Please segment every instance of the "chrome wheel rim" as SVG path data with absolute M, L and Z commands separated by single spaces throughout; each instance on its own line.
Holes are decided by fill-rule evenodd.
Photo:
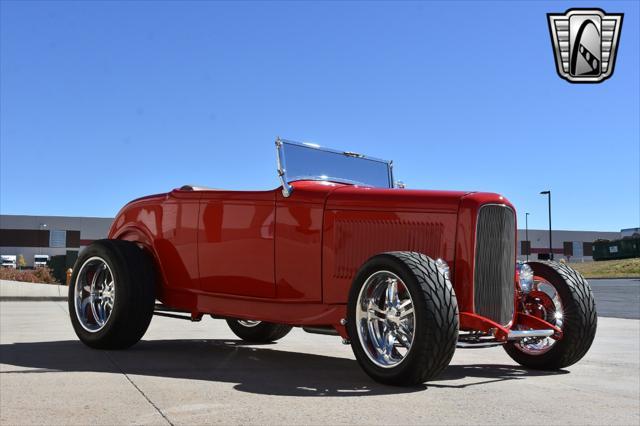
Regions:
M 96 256 L 88 259 L 81 266 L 75 282 L 74 295 L 75 307 L 76 315 L 81 325 L 86 331 L 94 333 L 103 329 L 110 319 L 113 310 L 115 299 L 115 284 L 112 272 L 108 264 L 101 258 Z
M 563 330 L 564 320 L 564 311 L 561 298 L 556 288 L 549 282 L 536 280 L 525 302 L 525 310 L 527 314 L 537 316 Z M 556 340 L 550 337 L 543 338 L 525 338 L 515 344 L 518 349 L 527 354 L 534 355 L 540 355 L 547 352 L 556 344 Z
M 378 271 L 369 276 L 360 290 L 357 301 L 356 310 L 356 324 L 359 341 L 369 359 L 376 365 L 383 368 L 391 368 L 397 366 L 405 360 L 411 349 L 414 339 L 416 325 L 412 298 L 404 282 L 394 273 L 387 271 Z
M 252 320 L 237 320 L 239 324 L 245 327 L 250 327 L 248 328 L 254 327 L 260 324 L 261 322 L 262 321 Z

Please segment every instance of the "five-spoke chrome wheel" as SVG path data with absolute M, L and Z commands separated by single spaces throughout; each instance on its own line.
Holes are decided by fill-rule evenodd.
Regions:
M 548 282 L 543 280 L 535 280 L 532 291 L 528 294 L 524 304 L 525 312 L 544 320 L 563 330 L 564 314 L 562 301 L 556 288 Z M 514 345 L 523 352 L 532 355 L 539 355 L 549 351 L 557 341 L 549 336 L 544 338 L 525 338 Z
M 75 282 L 74 294 L 75 308 L 77 317 L 82 327 L 86 330 L 93 333 L 100 331 L 107 323 L 113 310 L 115 299 L 115 287 L 113 274 L 108 264 L 99 256 L 88 258 L 81 266 Z
M 358 336 L 361 344 L 370 360 L 379 367 L 388 368 L 394 367 L 401 363 L 407 356 L 413 344 L 416 324 L 414 312 L 414 305 L 408 289 L 401 279 L 394 273 L 387 271 L 377 271 L 367 278 L 359 293 L 356 309 L 356 316 Z

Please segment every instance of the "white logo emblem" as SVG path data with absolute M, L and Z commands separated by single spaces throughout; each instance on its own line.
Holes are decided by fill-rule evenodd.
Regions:
M 623 14 L 607 14 L 599 9 L 569 9 L 563 14 L 548 14 L 549 28 L 554 49 L 555 59 L 557 71 L 560 77 L 572 83 L 599 83 L 610 77 L 613 73 L 623 17 Z

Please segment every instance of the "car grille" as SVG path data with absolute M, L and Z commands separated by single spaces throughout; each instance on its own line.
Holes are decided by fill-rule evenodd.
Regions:
M 476 233 L 476 245 L 474 283 L 474 295 L 475 313 L 488 318 L 502 325 L 506 325 L 512 320 L 514 307 L 515 275 L 515 218 L 514 211 L 507 206 L 489 204 L 481 207 L 479 212 Z

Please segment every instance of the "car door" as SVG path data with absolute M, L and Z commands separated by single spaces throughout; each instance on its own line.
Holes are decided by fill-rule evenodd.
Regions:
M 276 241 L 275 245 L 276 263 L 275 273 L 277 294 L 278 299 L 283 299 L 310 302 L 320 302 L 322 298 L 322 240 L 324 203 L 327 193 L 337 186 L 330 184 L 306 183 L 297 182 L 295 188 L 289 197 L 284 197 L 279 190 L 276 194 Z
M 200 275 L 200 289 L 207 293 L 236 295 L 268 298 L 275 297 L 274 260 L 275 200 L 275 191 L 203 191 L 200 202 L 198 248 L 198 260 Z

